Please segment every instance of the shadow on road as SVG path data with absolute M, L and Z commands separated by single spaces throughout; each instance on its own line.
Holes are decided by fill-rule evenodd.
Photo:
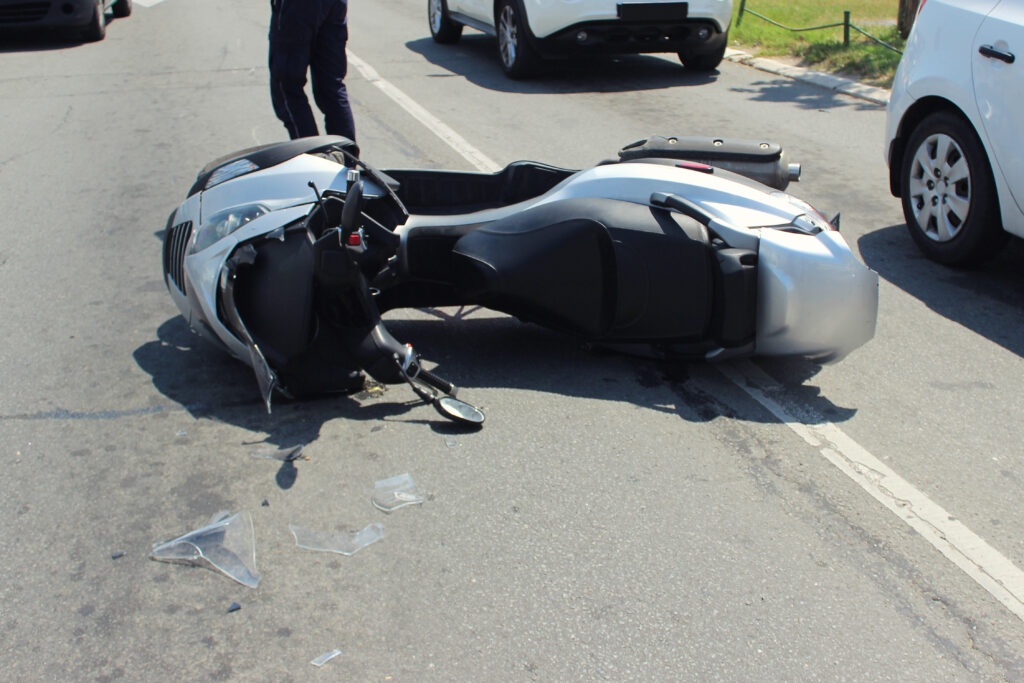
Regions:
M 723 401 L 716 387 L 714 395 L 706 390 L 709 364 L 645 359 L 586 347 L 569 338 L 509 317 L 469 317 L 432 320 L 403 318 L 401 312 L 390 314 L 389 327 L 398 339 L 412 341 L 427 360 L 438 364 L 438 372 L 469 392 L 475 387 L 502 387 L 584 398 L 631 403 L 648 409 L 675 414 L 692 422 L 709 422 L 721 417 L 772 423 L 778 419 L 748 399 Z M 156 388 L 195 417 L 213 419 L 268 434 L 266 441 L 281 447 L 311 443 L 318 438 L 323 423 L 336 418 L 377 421 L 392 420 L 423 422 L 406 414 L 421 404 L 405 386 L 393 386 L 382 396 L 368 401 L 366 393 L 290 402 L 276 396 L 273 414 L 266 415 L 250 369 L 192 333 L 182 318 L 176 316 L 159 327 L 157 341 L 147 342 L 133 353 L 137 364 L 152 376 Z M 765 367 L 774 377 L 784 377 L 785 391 L 805 408 L 801 417 L 809 423 L 850 419 L 856 410 L 837 407 L 806 381 L 817 373 L 821 366 L 802 360 L 770 361 Z M 439 434 L 455 434 L 463 429 L 440 418 L 427 422 Z M 280 488 L 290 488 L 295 472 L 284 468 L 277 474 Z M 738 391 L 726 379 L 720 378 L 727 391 Z M 700 375 L 701 381 L 692 381 L 691 374 Z
M 179 404 L 194 417 L 211 419 L 268 434 L 264 442 L 280 447 L 309 444 L 318 439 L 323 422 L 338 417 L 357 420 L 380 420 L 407 412 L 412 407 L 399 401 L 359 404 L 359 396 L 327 396 L 313 400 L 290 401 L 276 394 L 271 415 L 266 413 L 252 372 L 249 368 L 191 332 L 183 318 L 178 316 L 165 322 L 157 331 L 158 339 L 144 344 L 134 351 L 133 356 L 137 364 L 152 377 L 153 384 L 164 396 Z M 293 472 L 284 467 L 279 474 L 279 484 L 294 482 Z
M 461 387 L 504 387 L 577 397 L 629 403 L 652 410 L 674 414 L 693 422 L 709 422 L 723 416 L 747 421 L 775 423 L 778 419 L 745 396 L 724 403 L 722 394 L 740 391 L 704 361 L 669 361 L 641 358 L 582 345 L 570 338 L 509 317 L 472 317 L 456 320 L 392 319 L 388 326 L 399 339 L 413 341 L 426 359 L 441 363 L 438 371 Z M 804 408 L 801 415 L 808 423 L 845 421 L 857 411 L 836 406 L 806 381 L 818 373 L 820 365 L 801 359 L 759 361 L 774 378 L 783 378 L 785 394 Z M 726 388 L 714 387 L 714 394 L 707 392 L 709 376 Z M 675 396 L 666 402 L 666 391 Z
M 862 259 L 883 278 L 921 301 L 938 314 L 958 323 L 1019 356 L 1024 357 L 1024 283 L 1020 275 L 1024 257 L 1024 241 L 1012 238 L 1000 254 L 991 261 L 975 269 L 956 269 L 931 262 L 917 248 L 902 223 L 863 235 L 857 242 Z
M 805 110 L 826 110 L 840 108 L 852 109 L 858 111 L 883 111 L 884 106 L 840 94 L 827 88 L 780 77 L 775 79 L 755 82 L 749 87 L 733 87 L 730 91 L 747 95 L 749 100 L 755 102 L 788 103 Z
M 439 45 L 429 37 L 407 42 L 406 47 L 442 69 L 445 73 L 429 75 L 432 77 L 462 77 L 480 87 L 502 92 L 541 93 L 626 92 L 708 84 L 717 81 L 717 72 L 696 74 L 685 71 L 680 63 L 643 55 L 627 55 L 614 57 L 594 56 L 576 59 L 547 61 L 538 75 L 530 79 L 517 81 L 506 78 L 499 64 L 495 38 L 482 35 L 464 36 L 456 45 Z

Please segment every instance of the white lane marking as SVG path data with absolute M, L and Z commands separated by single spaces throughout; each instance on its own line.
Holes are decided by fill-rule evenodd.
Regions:
M 765 392 L 779 385 L 748 360 L 730 366 L 719 366 L 719 371 L 747 393 L 811 446 L 818 449 L 821 455 L 869 494 L 915 530 L 926 540 L 1018 617 L 1024 621 L 1024 572 L 948 512 L 900 476 L 832 423 L 804 424 Z
M 358 69 L 365 79 L 374 85 L 461 155 L 479 170 L 485 172 L 494 172 L 500 170 L 500 166 L 473 146 L 464 138 L 391 83 L 383 78 L 367 63 L 351 52 L 348 52 L 348 59 Z
M 151 7 L 164 1 L 162 0 L 133 0 L 133 4 L 138 5 L 145 7 Z
M 750 361 L 718 366 L 723 375 L 756 400 L 854 482 L 911 527 L 1020 619 L 1024 620 L 1024 573 L 1008 559 L 847 435 L 834 423 L 804 424 L 765 392 L 779 385 Z M 365 77 L 436 134 L 481 171 L 490 172 L 498 170 L 498 166 L 463 138 L 378 74 L 365 62 L 349 52 L 349 58 Z

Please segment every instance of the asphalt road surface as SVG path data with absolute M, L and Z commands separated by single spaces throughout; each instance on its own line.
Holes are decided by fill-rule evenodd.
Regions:
M 381 167 L 478 168 L 528 158 L 573 168 L 613 157 L 620 146 L 651 134 L 710 135 L 778 140 L 805 168 L 795 193 L 829 214 L 841 210 L 843 235 L 882 279 L 876 339 L 839 364 L 822 367 L 802 360 L 667 364 L 586 351 L 567 339 L 484 311 L 398 312 L 391 324 L 487 409 L 488 425 L 476 434 L 452 430 L 405 389 L 299 403 L 279 402 L 267 417 L 249 370 L 193 337 L 163 288 L 161 230 L 201 166 L 217 155 L 286 136 L 270 107 L 266 63 L 267 3 L 238 0 L 136 0 L 133 16 L 110 23 L 105 41 L 85 45 L 46 35 L 4 37 L 0 47 L 0 378 L 0 668 L 8 680 L 309 680 L 1024 680 L 1024 521 L 1020 514 L 1024 328 L 1019 244 L 977 272 L 950 270 L 923 260 L 908 238 L 882 162 L 883 108 L 728 62 L 710 76 L 689 75 L 672 59 L 648 56 L 564 63 L 534 81 L 512 82 L 502 77 L 493 40 L 469 30 L 457 46 L 434 45 L 427 29 L 425 0 L 352 3 L 349 85 L 363 157 Z M 207 569 L 153 562 L 150 545 L 198 528 L 220 510 L 251 512 L 261 584 L 251 590 Z M 288 524 L 326 531 L 349 531 L 382 522 L 385 538 L 350 557 L 297 549 Z M 409 472 L 427 500 L 385 516 L 370 504 L 375 480 Z M 289 465 L 250 454 L 299 443 L 308 457 Z M 342 653 L 318 670 L 309 661 L 337 647 Z

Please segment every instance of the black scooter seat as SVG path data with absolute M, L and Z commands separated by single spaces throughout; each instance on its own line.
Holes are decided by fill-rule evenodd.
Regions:
M 616 270 L 613 244 L 607 229 L 598 221 L 587 218 L 571 218 L 561 221 L 531 225 L 522 220 L 510 219 L 494 223 L 463 236 L 456 244 L 453 254 L 455 277 L 469 297 L 490 308 L 505 311 L 520 318 L 565 331 L 591 337 L 602 337 L 610 328 L 613 321 L 616 296 Z
M 707 337 L 713 310 L 714 277 L 711 252 L 704 229 L 692 219 L 642 205 L 602 198 L 573 198 L 541 205 L 475 229 L 457 240 L 451 253 L 449 278 L 467 300 L 551 328 L 593 339 L 631 340 L 635 339 L 700 340 Z

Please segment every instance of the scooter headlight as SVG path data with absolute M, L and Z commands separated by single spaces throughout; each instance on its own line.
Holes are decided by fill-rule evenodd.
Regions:
M 202 251 L 240 228 L 249 222 L 267 213 L 268 209 L 260 204 L 247 204 L 218 212 L 202 224 L 196 236 L 193 252 Z

